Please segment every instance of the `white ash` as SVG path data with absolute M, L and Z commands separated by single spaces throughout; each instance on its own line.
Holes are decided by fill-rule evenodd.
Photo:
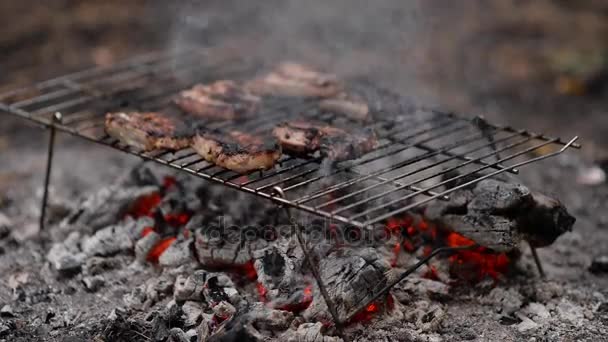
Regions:
M 54 269 L 62 273 L 79 272 L 86 258 L 86 254 L 80 251 L 79 243 L 80 241 L 80 234 L 77 232 L 72 232 L 65 241 L 55 243 L 51 248 L 47 254 L 47 260 L 50 262 Z
M 99 275 L 95 275 L 97 276 L 89 276 L 83 277 L 82 281 L 85 286 L 86 289 L 91 292 L 95 292 L 101 288 L 105 283 L 105 278 Z
M 322 323 L 319 322 L 315 323 L 305 323 L 298 326 L 296 330 L 289 330 L 280 337 L 281 341 L 292 342 L 339 342 L 343 341 L 341 338 L 332 336 L 325 336 L 323 332 L 324 328 Z
M 183 317 L 184 322 L 184 326 L 188 328 L 196 326 L 200 324 L 202 320 L 202 318 L 204 307 L 201 302 L 185 301 L 181 308 L 184 314 Z
M 82 245 L 83 252 L 88 256 L 108 256 L 123 252 L 131 251 L 133 248 L 133 243 L 125 226 L 121 225 L 113 225 L 97 231 L 94 235 L 83 240 Z
M 521 293 L 515 288 L 505 289 L 501 287 L 497 287 L 492 290 L 487 296 L 481 298 L 480 302 L 484 304 L 489 305 L 493 308 L 499 313 L 507 315 L 511 315 L 522 307 L 523 303 L 523 297 Z

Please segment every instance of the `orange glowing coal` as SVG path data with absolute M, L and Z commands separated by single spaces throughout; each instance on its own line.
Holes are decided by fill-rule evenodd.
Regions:
M 393 247 L 394 256 L 393 260 L 398 260 L 398 256 L 401 250 L 412 253 L 422 247 L 422 255 L 427 256 L 436 248 L 447 246 L 451 247 L 472 246 L 475 242 L 456 232 L 439 229 L 434 224 L 423 219 L 407 216 L 403 218 L 391 218 L 386 225 L 386 230 L 392 234 L 402 237 L 403 241 L 399 247 Z M 504 253 L 499 253 L 481 246 L 474 249 L 457 251 L 447 258 L 450 264 L 450 276 L 459 279 L 477 282 L 489 277 L 496 280 L 508 272 L 512 260 Z M 437 268 L 430 266 L 424 276 L 433 279 L 439 279 Z

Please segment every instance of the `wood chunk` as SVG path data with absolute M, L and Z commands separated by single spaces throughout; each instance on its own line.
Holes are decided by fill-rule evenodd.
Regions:
M 565 207 L 557 200 L 537 192 L 533 192 L 523 185 L 494 179 L 488 179 L 478 183 L 472 188 L 464 189 L 454 192 L 451 196 L 452 200 L 448 202 L 438 201 L 429 204 L 425 210 L 425 216 L 429 219 L 438 223 L 441 227 L 455 231 L 483 246 L 502 252 L 510 251 L 517 247 L 520 241 L 526 240 L 536 247 L 548 246 L 564 233 L 571 230 L 575 220 L 567 211 Z

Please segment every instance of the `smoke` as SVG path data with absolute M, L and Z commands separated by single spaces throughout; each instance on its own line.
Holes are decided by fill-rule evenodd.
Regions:
M 421 0 L 410 1 L 382 0 L 375 1 L 355 0 L 337 0 L 329 1 L 319 0 L 301 1 L 295 0 L 243 1 L 199 1 L 180 6 L 176 12 L 170 43 L 175 50 L 191 44 L 213 47 L 222 53 L 228 51 L 241 57 L 252 58 L 262 61 L 264 65 L 270 65 L 282 60 L 296 60 L 329 70 L 345 78 L 366 77 L 398 89 L 425 101 L 435 103 L 430 93 L 426 92 L 418 81 L 416 72 L 425 58 L 424 50 L 430 39 L 430 18 Z

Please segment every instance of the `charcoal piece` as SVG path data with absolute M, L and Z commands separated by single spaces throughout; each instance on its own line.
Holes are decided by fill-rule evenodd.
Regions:
M 339 250 L 321 259 L 319 266 L 320 273 L 329 295 L 332 299 L 341 320 L 350 315 L 360 305 L 368 300 L 387 284 L 387 272 L 390 268 L 388 262 L 372 248 L 357 249 L 356 253 L 349 250 Z M 310 306 L 303 312 L 303 316 L 308 320 L 316 321 L 321 320 L 333 321 L 318 287 L 313 292 L 313 300 Z
M 176 300 L 181 301 L 185 301 L 190 300 L 199 301 L 203 299 L 203 289 L 205 285 L 207 274 L 207 272 L 201 270 L 197 270 L 191 275 L 187 277 L 182 276 L 178 276 L 175 282 L 174 289 L 174 296 Z
M 98 275 L 99 276 L 88 276 L 83 278 L 82 281 L 86 289 L 91 292 L 95 292 L 104 285 L 105 281 L 103 277 Z
M 567 211 L 565 207 L 557 200 L 536 192 L 531 191 L 523 185 L 495 179 L 489 179 L 477 183 L 474 187 L 460 190 L 453 193 L 450 201 L 436 201 L 429 204 L 425 210 L 425 217 L 439 224 L 440 227 L 453 230 L 481 245 L 498 251 L 505 252 L 515 249 L 520 241 L 525 240 L 530 242 L 532 246 L 539 247 L 547 246 L 564 233 L 571 230 L 575 220 Z
M 155 226 L 155 222 L 153 218 L 146 216 L 136 219 L 129 217 L 125 218 L 122 223 L 130 236 L 131 240 L 136 241 L 142 238 L 145 228 L 153 227 Z
M 86 259 L 85 253 L 81 252 L 78 246 L 80 235 L 78 232 L 72 232 L 64 241 L 58 242 L 53 245 L 47 254 L 47 260 L 50 262 L 54 269 L 64 275 L 69 275 L 77 273 L 80 271 L 82 266 Z
M 298 326 L 296 331 L 290 330 L 281 336 L 281 341 L 292 342 L 339 342 L 343 341 L 340 337 L 326 336 L 323 333 L 324 328 L 321 322 L 316 323 L 304 323 Z
M 191 250 L 191 246 L 193 243 L 193 239 L 187 239 L 185 240 L 178 240 L 173 243 L 160 255 L 159 260 L 159 265 L 163 267 L 179 267 L 179 266 L 194 262 L 195 260 Z
M 282 239 L 275 242 L 272 246 L 254 253 L 254 265 L 257 275 L 257 282 L 262 285 L 266 290 L 266 298 L 274 308 L 288 307 L 299 304 L 306 300 L 302 292 L 310 281 L 304 278 L 301 271 L 303 258 L 299 249 L 294 248 L 296 243 L 294 239 Z
M 191 301 L 186 301 L 182 306 L 184 326 L 187 327 L 192 327 L 199 324 L 202 320 L 203 308 L 202 304 L 197 302 Z
M 168 341 L 171 342 L 190 342 L 189 338 L 183 330 L 179 328 L 171 328 L 169 332 L 169 337 Z
M 4 239 L 5 238 L 9 235 L 11 230 L 13 226 L 13 222 L 4 214 L 0 212 L 0 240 Z
M 604 256 L 600 256 L 593 259 L 589 269 L 590 272 L 596 274 L 604 274 L 608 273 L 608 256 L 606 255 L 602 255 Z
M 262 332 L 269 331 L 275 332 L 287 330 L 294 318 L 293 313 L 286 311 L 272 309 L 259 302 L 239 311 L 229 320 L 220 327 L 208 340 L 209 342 L 230 341 L 238 342 L 245 341 L 266 341 L 270 337 Z
M 207 273 L 205 276 L 205 283 L 203 289 L 204 296 L 208 303 L 212 306 L 223 301 L 227 301 L 234 305 L 240 305 L 242 300 L 231 279 L 226 274 L 220 273 Z
M 110 256 L 122 252 L 129 251 L 133 248 L 133 243 L 126 230 L 123 226 L 117 225 L 119 226 L 111 226 L 98 231 L 92 236 L 84 239 L 82 243 L 82 248 L 84 253 L 89 256 Z
M 125 187 L 130 187 L 153 186 L 157 186 L 161 183 L 159 178 L 151 168 L 149 164 L 144 163 L 132 168 L 126 180 L 121 184 Z
M 160 235 L 156 232 L 152 231 L 142 238 L 135 243 L 135 254 L 136 260 L 142 263 L 146 262 L 149 253 L 157 244 L 161 239 Z
M 262 249 L 268 246 L 268 242 L 261 238 L 259 233 L 253 228 L 236 226 L 224 227 L 208 226 L 197 230 L 195 233 L 195 246 L 196 256 L 199 262 L 204 266 L 212 267 L 241 266 L 253 259 L 252 252 Z
M 73 225 L 86 228 L 93 232 L 115 223 L 117 219 L 123 217 L 136 200 L 143 196 L 153 194 L 159 191 L 158 186 L 146 186 L 144 187 L 109 187 L 101 190 L 84 200 L 67 218 L 62 221 L 61 226 L 68 227 Z

